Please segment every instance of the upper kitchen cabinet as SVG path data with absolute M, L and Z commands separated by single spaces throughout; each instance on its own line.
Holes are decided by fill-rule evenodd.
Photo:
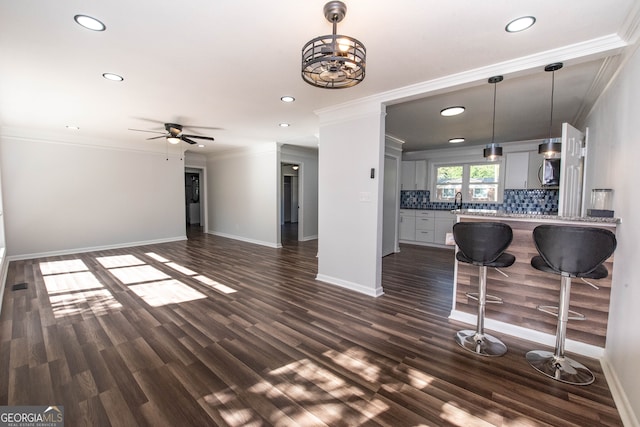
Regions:
M 537 151 L 528 151 L 526 152 L 515 152 L 506 154 L 505 181 L 504 189 L 538 189 L 542 187 L 539 177 L 539 171 L 544 159 L 543 155 L 537 153 Z
M 401 190 L 427 190 L 427 160 L 417 160 L 415 161 L 402 161 L 402 173 Z

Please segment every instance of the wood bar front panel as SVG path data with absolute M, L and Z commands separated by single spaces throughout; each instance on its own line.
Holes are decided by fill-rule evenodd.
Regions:
M 503 298 L 503 304 L 486 304 L 486 318 L 550 334 L 556 335 L 557 317 L 537 310 L 538 305 L 558 306 L 561 276 L 539 271 L 530 266 L 531 257 L 538 255 L 532 236 L 532 230 L 541 223 L 535 222 L 509 221 L 505 219 L 484 218 L 460 218 L 465 222 L 484 222 L 489 221 L 502 222 L 510 225 L 513 231 L 513 240 L 507 251 L 517 257 L 514 265 L 502 270 L 510 277 L 506 277 L 489 267 L 487 277 L 487 293 Z M 570 309 L 586 315 L 586 320 L 569 320 L 567 330 L 567 339 L 602 347 L 605 345 L 613 266 L 613 256 L 604 263 L 610 274 L 604 279 L 591 281 L 601 289 L 597 290 L 578 279 L 572 280 L 570 303 Z M 465 295 L 469 292 L 477 292 L 479 268 L 469 264 L 458 262 L 455 310 L 477 315 L 477 302 Z M 589 227 L 598 226 L 588 222 Z

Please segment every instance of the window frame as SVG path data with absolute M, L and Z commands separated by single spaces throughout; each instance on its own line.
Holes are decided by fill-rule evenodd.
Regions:
M 431 196 L 430 201 L 436 203 L 453 203 L 453 199 L 437 199 L 437 169 L 440 167 L 463 167 L 461 190 L 463 197 L 463 203 L 474 204 L 502 204 L 504 199 L 505 166 L 505 162 L 503 158 L 489 162 L 477 158 L 469 159 L 449 159 L 430 162 L 430 176 L 431 178 L 429 187 Z M 497 196 L 496 201 L 471 201 L 468 196 L 470 185 L 470 169 L 472 165 L 485 165 L 487 164 L 497 164 L 499 167 L 497 185 Z

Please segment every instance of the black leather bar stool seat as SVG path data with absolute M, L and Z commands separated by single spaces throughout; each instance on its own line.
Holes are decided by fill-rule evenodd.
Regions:
M 457 343 L 467 350 L 483 356 L 500 356 L 507 352 L 507 346 L 497 338 L 484 332 L 485 303 L 501 303 L 502 299 L 486 294 L 486 287 L 487 267 L 493 267 L 498 268 L 511 266 L 515 261 L 515 257 L 511 254 L 505 252 L 512 240 L 513 236 L 511 227 L 506 224 L 497 222 L 460 222 L 453 225 L 453 235 L 458 248 L 456 255 L 458 261 L 475 265 L 479 267 L 479 276 L 478 293 L 468 293 L 467 297 L 478 301 L 478 310 L 476 330 L 466 330 L 458 331 L 455 338 Z
M 615 236 L 611 231 L 601 228 L 551 225 L 540 225 L 533 230 L 534 243 L 540 255 L 531 259 L 532 268 L 561 276 L 559 307 L 539 306 L 538 310 L 558 316 L 555 349 L 553 353 L 542 350 L 529 351 L 526 355 L 528 362 L 538 371 L 558 381 L 576 385 L 587 385 L 592 383 L 595 378 L 591 371 L 580 363 L 565 356 L 565 344 L 567 324 L 569 320 L 583 320 L 585 316 L 570 310 L 570 294 L 572 278 L 589 279 L 600 279 L 608 277 L 608 270 L 603 264 L 613 253 L 617 244 Z

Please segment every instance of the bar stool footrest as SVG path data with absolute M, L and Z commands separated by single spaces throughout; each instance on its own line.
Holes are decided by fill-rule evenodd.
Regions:
M 580 363 L 567 357 L 558 357 L 552 352 L 541 350 L 533 350 L 526 353 L 526 359 L 532 367 L 541 373 L 555 380 L 574 385 L 588 385 L 594 382 L 595 378 L 594 374 L 586 367 Z
M 501 304 L 503 303 L 503 299 L 499 297 L 491 295 L 486 295 L 485 299 L 485 303 L 487 304 L 491 303 L 496 304 Z M 476 301 L 480 300 L 479 299 L 477 291 L 472 293 L 466 293 L 465 295 L 469 298 L 474 300 Z
M 458 344 L 466 350 L 467 350 L 478 355 L 494 357 L 503 355 L 507 352 L 507 348 L 505 344 L 497 338 L 488 334 L 480 334 L 473 330 L 461 330 L 456 333 L 455 339 Z
M 540 311 L 558 317 L 558 313 L 559 309 L 557 306 L 547 306 L 539 305 L 536 309 Z M 584 314 L 571 310 L 569 310 L 568 320 L 584 320 L 587 318 Z

